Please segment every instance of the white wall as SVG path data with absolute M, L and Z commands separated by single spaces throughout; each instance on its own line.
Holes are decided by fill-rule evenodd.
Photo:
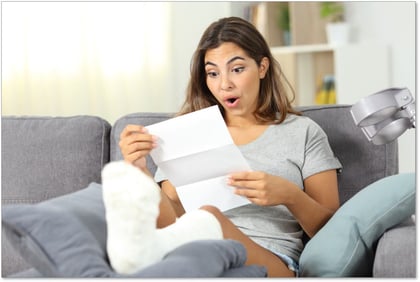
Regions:
M 389 45 L 390 50 L 391 74 L 390 72 L 391 84 L 394 87 L 407 87 L 411 92 L 414 97 L 416 97 L 416 13 L 415 2 L 395 1 L 397 2 L 346 2 L 346 19 L 353 26 L 352 39 L 354 42 L 375 41 Z M 398 139 L 399 145 L 399 160 L 400 172 L 415 172 L 415 158 L 416 146 L 415 129 L 410 129 Z
M 416 19 L 415 2 L 354 2 L 346 3 L 346 16 L 347 20 L 353 27 L 352 38 L 355 42 L 368 41 L 377 41 L 388 45 L 391 49 L 391 84 L 397 87 L 407 87 L 414 92 L 416 83 L 415 71 L 416 51 L 415 47 L 416 39 Z
M 173 103 L 168 97 L 171 75 L 168 64 L 170 60 L 168 55 L 172 43 L 168 40 L 169 14 L 168 5 L 164 2 L 135 2 L 49 1 L 39 2 L 32 1 L 22 2 L 10 1 L 2 3 L 1 15 L 2 41 L 2 115 L 46 115 L 50 116 L 93 115 L 100 116 L 112 123 L 118 118 L 128 113 L 142 111 L 168 111 Z
M 172 79 L 173 92 L 168 94 L 174 97 L 173 111 L 177 111 L 183 102 L 187 85 L 190 75 L 190 61 L 202 34 L 207 26 L 212 22 L 224 17 L 229 16 L 230 11 L 228 2 L 173 2 L 171 5 L 171 35 L 172 39 L 171 50 L 171 59 Z

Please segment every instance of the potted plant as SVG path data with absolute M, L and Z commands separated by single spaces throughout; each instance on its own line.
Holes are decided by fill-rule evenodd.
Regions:
M 349 42 L 349 27 L 348 23 L 344 19 L 344 7 L 343 2 L 320 2 L 320 14 L 321 18 L 327 20 L 326 29 L 328 43 L 332 45 L 340 45 L 345 44 Z
M 278 25 L 281 30 L 282 30 L 283 36 L 283 44 L 287 46 L 291 44 L 291 40 L 290 23 L 290 19 L 289 8 L 287 4 L 285 5 L 281 5 L 280 7 L 278 21 Z

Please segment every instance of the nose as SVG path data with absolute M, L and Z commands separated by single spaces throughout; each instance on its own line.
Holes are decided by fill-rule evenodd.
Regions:
M 229 91 L 229 90 L 233 89 L 233 84 L 229 76 L 229 74 L 222 74 L 221 77 L 221 89 L 225 91 Z

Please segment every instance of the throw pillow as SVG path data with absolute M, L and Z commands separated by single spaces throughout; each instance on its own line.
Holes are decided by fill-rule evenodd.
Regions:
M 210 240 L 198 241 L 183 245 L 169 253 L 163 260 L 144 269 L 132 275 L 126 276 L 115 273 L 110 266 L 106 254 L 106 230 L 105 209 L 102 197 L 102 189 L 99 184 L 93 183 L 85 189 L 36 204 L 7 205 L 2 207 L 2 225 L 8 238 L 11 243 L 24 259 L 45 277 L 181 277 L 263 277 L 267 274 L 265 268 L 257 266 L 243 266 L 247 256 L 244 247 L 238 242 L 231 240 Z
M 327 223 L 306 245 L 300 257 L 300 276 L 317 277 L 334 277 L 371 276 L 374 258 L 375 244 L 382 234 L 388 229 L 404 220 L 415 213 L 415 173 L 407 173 L 386 177 L 371 184 L 356 194 L 341 207 Z
M 10 242 L 26 261 L 40 272 L 44 277 L 101 277 L 110 272 L 105 253 L 106 235 L 105 210 L 101 200 L 102 192 L 99 184 L 93 183 L 86 188 L 73 193 L 58 197 L 36 204 L 7 205 L 2 207 L 2 225 Z

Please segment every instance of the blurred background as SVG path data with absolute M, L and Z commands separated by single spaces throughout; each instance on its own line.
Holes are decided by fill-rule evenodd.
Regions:
M 330 104 L 353 104 L 361 98 L 389 87 L 407 87 L 416 97 L 416 2 L 394 2 L 339 2 L 337 6 L 326 5 L 322 2 L 99 2 L 2 2 L 2 115 L 30 115 L 53 116 L 90 115 L 101 116 L 112 124 L 121 116 L 136 112 L 176 112 L 182 103 L 189 77 L 190 59 L 205 28 L 212 22 L 222 17 L 231 16 L 242 17 L 254 23 L 266 38 L 297 93 L 295 105 Z M 399 139 L 400 172 L 415 171 L 415 130 L 409 130 Z M 338 32 L 339 38 L 333 40 L 329 32 L 331 23 L 338 23 L 346 27 Z

